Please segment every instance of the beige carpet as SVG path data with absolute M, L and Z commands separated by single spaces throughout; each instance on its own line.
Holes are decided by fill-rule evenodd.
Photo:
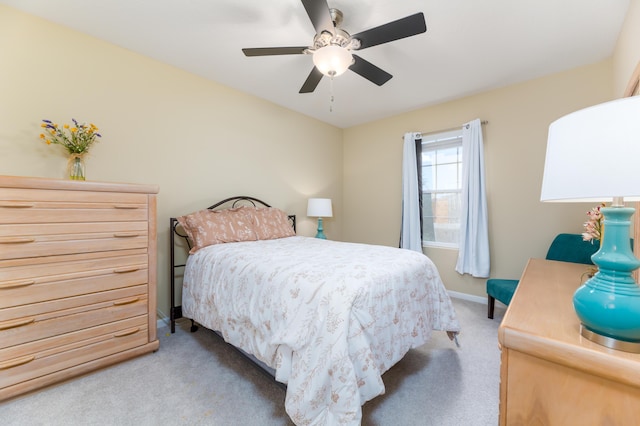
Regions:
M 188 331 L 190 322 L 182 321 L 172 336 L 167 327 L 159 328 L 160 347 L 158 351 L 0 404 L 0 424 L 7 426 L 56 425 L 120 425 L 124 426 L 167 425 L 234 425 L 251 426 L 292 425 L 284 410 L 284 391 L 210 331 L 202 329 L 193 334 Z M 454 303 L 462 328 L 459 349 L 441 332 L 436 332 L 429 343 L 412 351 L 382 377 L 387 389 L 386 393 L 366 403 L 363 408 L 363 426 L 405 425 L 470 426 L 498 425 L 499 373 L 499 352 L 496 332 L 505 310 L 497 308 L 494 321 L 486 318 L 486 305 L 455 299 Z

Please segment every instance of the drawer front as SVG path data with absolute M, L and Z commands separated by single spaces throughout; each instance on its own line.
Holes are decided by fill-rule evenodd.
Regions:
M 30 264 L 8 267 L 0 269 L 0 321 L 5 315 L 3 308 L 18 307 L 24 305 L 65 298 L 143 284 L 148 283 L 148 255 L 137 254 L 130 256 L 107 257 L 103 259 L 91 259 L 52 264 Z
M 26 209 L 34 207 L 35 204 L 43 202 L 50 203 L 66 203 L 70 205 L 74 205 L 86 203 L 103 204 L 108 204 L 116 206 L 124 206 L 144 204 L 148 203 L 148 196 L 144 193 L 137 193 L 115 192 L 62 190 L 42 189 L 29 189 L 0 187 L 0 206 L 18 209 Z
M 63 203 L 35 202 L 30 205 L 12 203 L 21 207 L 11 207 L 11 203 L 0 201 L 0 223 L 7 224 L 34 223 L 63 223 L 84 222 L 135 221 L 144 221 L 148 219 L 147 204 L 117 204 L 95 203 L 77 203 L 73 204 Z
M 49 337 L 56 336 L 136 316 L 148 314 L 148 303 L 146 295 L 141 295 L 120 299 L 107 301 L 91 305 L 78 307 L 44 314 L 18 318 L 0 322 L 0 348 L 5 348 L 30 342 Z
M 146 194 L 53 190 L 25 190 L 13 188 L 0 188 L 0 224 L 38 223 L 111 222 L 130 221 L 146 221 L 148 217 L 148 198 Z
M 0 324 L 21 318 L 36 317 L 44 319 L 58 315 L 59 311 L 76 309 L 74 310 L 79 311 L 83 310 L 87 306 L 92 305 L 97 303 L 108 302 L 119 299 L 127 299 L 137 296 L 148 296 L 148 286 L 146 283 L 112 290 L 86 294 L 73 297 L 69 297 L 36 303 L 8 307 L 0 310 Z
M 139 222 L 107 223 L 82 223 L 64 224 L 0 225 L 0 259 L 16 259 L 30 257 L 41 257 L 53 255 L 60 255 L 143 248 L 148 247 L 148 222 Z
M 146 316 L 139 316 L 130 318 L 76 331 L 69 333 L 38 340 L 20 345 L 6 348 L 0 350 L 0 363 L 4 362 L 8 363 L 12 360 L 28 357 L 35 354 L 39 357 L 48 356 L 78 348 L 86 345 L 89 340 L 99 338 L 103 335 L 112 333 L 116 333 L 138 327 L 142 328 L 148 325 Z
M 95 234 L 97 235 L 106 234 L 113 237 L 117 234 L 134 233 L 142 233 L 146 234 L 148 231 L 148 225 L 147 221 L 132 221 L 130 222 L 98 222 L 58 223 L 28 224 L 0 224 L 0 241 L 15 237 L 45 237 L 58 236 L 59 239 L 66 235 L 70 239 L 82 239 L 85 234 Z
M 66 347 L 60 347 L 56 350 L 45 351 L 8 360 L 0 361 L 0 388 L 6 387 L 72 367 L 146 344 L 148 331 L 146 326 L 135 326 L 130 328 L 94 337 L 83 342 L 84 344 L 71 344 Z

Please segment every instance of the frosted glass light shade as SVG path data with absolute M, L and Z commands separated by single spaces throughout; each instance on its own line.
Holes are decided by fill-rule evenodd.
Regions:
M 312 198 L 308 200 L 307 216 L 312 217 L 332 217 L 332 206 L 331 199 L 323 198 Z
M 352 54 L 345 48 L 334 45 L 328 45 L 316 50 L 313 54 L 313 62 L 317 69 L 323 74 L 330 77 L 339 76 L 345 72 L 353 62 Z
M 608 102 L 577 111 L 561 118 L 552 123 L 549 128 L 545 163 L 541 194 L 541 201 L 604 202 L 610 202 L 615 197 L 623 197 L 627 201 L 640 201 L 640 168 L 638 162 L 640 151 L 640 95 Z

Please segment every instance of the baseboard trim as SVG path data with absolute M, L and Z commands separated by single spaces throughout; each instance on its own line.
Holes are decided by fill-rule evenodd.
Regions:
M 447 290 L 449 291 L 447 291 L 450 297 L 474 302 L 484 304 L 486 305 L 487 303 L 486 297 L 484 297 L 453 291 Z
M 158 310 L 156 313 L 157 315 L 157 328 L 160 328 L 165 326 L 169 327 L 170 325 L 170 318 L 162 312 Z
M 478 296 L 454 291 L 448 291 L 449 297 L 465 300 L 483 304 L 487 306 L 488 302 L 487 297 Z M 502 304 L 500 301 L 496 300 L 496 306 L 502 307 L 506 308 L 506 305 Z

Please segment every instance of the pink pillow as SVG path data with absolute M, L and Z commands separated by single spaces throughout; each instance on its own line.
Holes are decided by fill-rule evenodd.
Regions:
M 177 217 L 178 221 L 185 231 L 191 242 L 192 247 L 189 253 L 192 254 L 202 248 L 210 245 L 230 242 L 253 241 L 257 239 L 253 223 L 252 215 L 253 207 L 244 207 L 214 211 L 206 209 L 185 216 Z
M 257 239 L 260 240 L 265 240 L 281 238 L 293 236 L 296 235 L 291 224 L 290 224 L 286 213 L 279 209 L 270 207 L 272 208 L 257 208 L 253 210 L 254 227 Z

